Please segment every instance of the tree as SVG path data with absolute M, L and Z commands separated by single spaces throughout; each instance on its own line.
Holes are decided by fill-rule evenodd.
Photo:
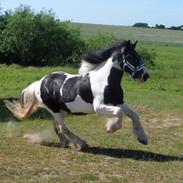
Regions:
M 114 35 L 110 34 L 97 34 L 91 37 L 86 40 L 86 48 L 89 50 L 95 50 L 99 49 L 104 48 L 110 45 L 116 41 L 117 41 L 116 37 Z
M 80 31 L 77 29 L 70 28 L 69 24 L 55 19 L 54 14 L 50 11 L 42 11 L 36 14 L 27 6 L 21 6 L 14 11 L 12 15 L 7 18 L 7 23 L 5 28 L 2 32 L 0 36 L 0 60 L 8 63 L 14 63 L 22 65 L 32 65 L 36 66 L 53 65 L 61 65 L 69 63 L 76 63 L 79 57 L 85 48 L 85 44 L 80 35 Z
M 145 28 L 149 28 L 149 25 L 146 23 L 136 23 L 132 26 L 135 27 L 140 27 Z
M 176 30 L 182 30 L 182 27 L 180 26 L 172 26 L 167 29 Z
M 160 24 L 160 25 L 156 24 L 155 27 L 155 28 L 160 29 L 165 29 L 166 27 L 164 25 Z

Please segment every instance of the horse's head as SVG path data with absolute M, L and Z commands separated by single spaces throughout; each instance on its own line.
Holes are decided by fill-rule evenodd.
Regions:
M 149 73 L 148 75 L 147 70 L 143 62 L 143 61 L 140 56 L 135 49 L 137 42 L 137 40 L 133 45 L 130 41 L 126 41 L 121 44 L 120 50 L 117 57 L 117 60 L 122 70 L 129 73 L 133 79 L 141 79 L 139 80 L 143 82 L 146 81 L 149 77 Z

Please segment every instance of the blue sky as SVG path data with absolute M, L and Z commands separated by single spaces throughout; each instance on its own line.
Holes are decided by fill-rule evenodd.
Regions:
M 93 23 L 99 24 L 120 25 L 132 25 L 137 22 L 145 22 L 152 26 L 156 24 L 163 24 L 167 26 L 177 25 L 183 25 L 183 0 L 121 0 L 61 0 L 0 0 L 1 6 L 4 10 L 13 9 L 19 6 L 20 4 L 29 5 L 36 11 L 39 11 L 44 8 L 48 9 L 52 9 L 56 14 L 56 16 L 62 20 L 70 20 L 74 22 Z

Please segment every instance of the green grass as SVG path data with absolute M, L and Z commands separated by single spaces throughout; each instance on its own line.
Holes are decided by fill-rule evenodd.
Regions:
M 40 79 L 45 75 L 55 71 L 63 71 L 71 73 L 75 73 L 76 71 L 76 69 L 69 67 L 45 67 L 41 68 L 37 67 L 38 68 L 32 67 L 23 67 L 16 65 L 6 66 L 8 65 L 0 65 L 0 76 L 1 80 L 0 87 L 0 98 L 16 97 L 19 96 L 21 90 L 26 87 L 33 82 Z
M 149 105 L 154 108 L 165 108 L 171 109 L 178 108 L 183 111 L 183 97 L 182 99 L 183 91 L 183 61 L 183 47 L 170 46 L 156 45 L 143 45 L 149 50 L 153 50 L 157 55 L 155 62 L 155 69 L 149 70 L 150 78 L 147 83 L 141 84 L 137 82 L 130 81 L 127 75 L 122 81 L 125 92 L 125 98 L 127 103 Z M 0 89 L 0 98 L 18 97 L 22 89 L 26 87 L 29 84 L 49 73 L 55 71 L 63 71 L 71 73 L 77 73 L 77 68 L 65 67 L 45 67 L 41 68 L 27 67 L 22 67 L 14 65 L 8 67 L 5 65 L 0 65 L 0 76 L 1 80 Z
M 105 25 L 93 24 L 76 23 L 72 23 L 71 26 L 75 27 L 79 27 L 81 30 L 81 32 L 82 36 L 87 37 L 89 37 L 98 33 L 107 33 L 115 35 L 118 39 L 124 39 L 137 40 L 148 43 L 171 44 L 183 45 L 183 31 L 171 30 L 166 30 L 147 28 L 140 28 L 124 26 Z
M 181 139 L 183 127 L 179 125 L 162 127 L 159 121 L 152 124 L 147 124 L 153 121 L 155 116 L 160 114 L 159 112 L 148 114 L 143 114 L 144 123 L 150 135 L 150 141 L 148 146 L 140 145 L 132 135 L 129 120 L 124 123 L 123 129 L 113 134 L 106 134 L 104 127 L 104 122 L 103 118 L 99 118 L 94 115 L 85 117 L 71 116 L 67 117 L 67 125 L 77 134 L 87 140 L 91 147 L 88 152 L 77 152 L 70 149 L 62 149 L 57 147 L 57 140 L 54 134 L 50 120 L 29 120 L 19 123 L 14 123 L 14 131 L 12 130 L 12 136 L 8 134 L 8 124 L 0 123 L 1 143 L 0 159 L 1 169 L 0 174 L 1 178 L 1 182 L 83 182 L 156 182 L 182 182 L 182 151 L 183 145 Z M 50 142 L 43 145 L 29 143 L 22 138 L 24 134 L 40 132 L 49 128 L 54 137 Z M 158 127 L 153 125 L 160 125 Z
M 76 73 L 78 68 L 62 67 L 57 67 L 53 68 L 49 67 L 39 68 L 0 65 L 0 77 L 1 79 L 0 88 L 0 172 L 1 182 L 23 182 L 61 182 L 65 183 L 76 182 L 112 182 L 144 182 L 181 183 L 183 179 L 183 171 L 182 167 L 183 161 L 183 144 L 182 140 L 183 136 L 183 62 L 183 47 L 156 45 L 145 45 L 146 48 L 155 51 L 157 55 L 155 62 L 156 67 L 150 70 L 150 78 L 146 83 L 142 84 L 137 82 L 129 81 L 128 76 L 124 77 L 122 84 L 125 91 L 125 101 L 140 113 L 141 118 L 146 129 L 149 134 L 149 145 L 145 146 L 139 144 L 131 132 L 131 122 L 125 117 L 122 129 L 113 134 L 107 134 L 105 130 L 105 119 L 94 114 L 85 116 L 73 116 L 69 115 L 66 119 L 66 123 L 72 131 L 87 141 L 90 146 L 87 152 L 77 152 L 71 149 L 63 149 L 58 147 L 58 141 L 52 127 L 52 118 L 40 117 L 39 114 L 33 118 L 20 122 L 16 121 L 4 107 L 2 100 L 5 98 L 18 97 L 22 89 L 32 82 L 53 71 L 60 70 L 72 73 Z M 32 144 L 23 139 L 23 135 L 29 133 L 40 133 L 45 134 L 46 131 L 49 137 L 44 144 Z

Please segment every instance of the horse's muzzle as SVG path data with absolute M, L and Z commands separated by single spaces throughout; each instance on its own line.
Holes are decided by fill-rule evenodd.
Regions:
M 149 77 L 149 74 L 148 73 L 144 73 L 142 76 L 142 80 L 145 82 Z

